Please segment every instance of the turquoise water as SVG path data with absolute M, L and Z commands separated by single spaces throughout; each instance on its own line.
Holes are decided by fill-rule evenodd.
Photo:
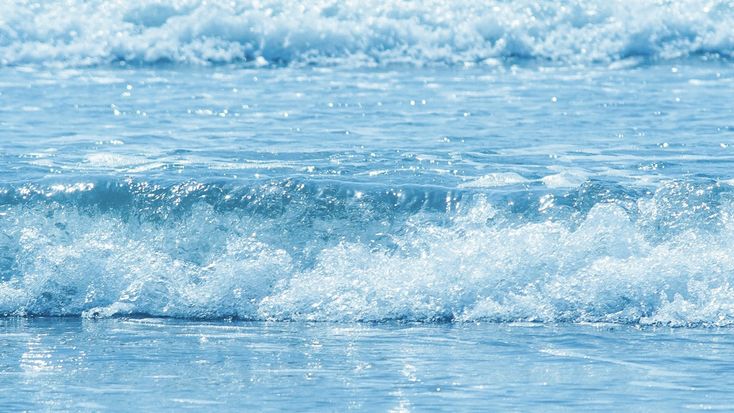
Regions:
M 574 2 L 570 3 L 494 2 L 480 7 L 469 2 L 303 3 L 276 0 L 212 5 L 197 1 L 8 3 L 0 14 L 0 379 L 0 410 L 242 410 L 445 410 L 508 409 L 731 409 L 729 353 L 734 312 L 734 114 L 733 9 L 728 2 Z

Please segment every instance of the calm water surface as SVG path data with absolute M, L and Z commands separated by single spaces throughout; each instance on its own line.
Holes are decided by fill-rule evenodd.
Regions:
M 12 319 L 2 321 L 2 338 L 0 408 L 7 411 L 30 410 L 96 411 L 185 410 L 208 410 L 225 411 L 293 409 L 311 411 L 389 411 L 564 410 L 578 408 L 597 410 L 729 410 L 734 407 L 732 365 L 734 337 L 729 330 L 648 328 L 608 325 L 458 324 L 363 324 L 200 322 L 153 319 Z

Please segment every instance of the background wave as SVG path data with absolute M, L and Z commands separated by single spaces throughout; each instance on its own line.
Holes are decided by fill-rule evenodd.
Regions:
M 607 63 L 630 58 L 649 60 L 672 59 L 701 54 L 729 58 L 734 53 L 734 8 L 730 1 L 548 1 L 499 1 L 478 3 L 473 1 L 320 1 L 306 2 L 283 0 L 208 2 L 194 0 L 122 2 L 72 0 L 68 2 L 9 1 L 2 4 L 3 12 L 0 16 L 0 65 L 45 64 L 67 66 L 104 65 L 114 63 L 148 64 L 163 63 L 203 64 L 244 62 L 255 65 L 322 65 L 379 66 L 391 64 L 434 65 L 494 64 L 505 59 L 526 59 L 578 64 Z

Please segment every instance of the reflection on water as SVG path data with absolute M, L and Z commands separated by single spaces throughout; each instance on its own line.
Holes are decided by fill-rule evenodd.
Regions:
M 611 407 L 623 408 L 643 401 L 657 408 L 678 409 L 690 405 L 698 408 L 734 406 L 734 397 L 725 390 L 734 384 L 734 335 L 729 329 L 643 329 L 610 325 L 461 324 L 376 324 L 193 322 L 158 319 L 25 319 L 9 318 L 0 320 L 0 410 L 109 410 L 136 411 L 153 409 L 239 411 L 250 409 L 281 410 L 291 408 L 295 399 L 304 410 L 340 410 L 423 411 L 429 408 L 448 410 L 531 408 Z M 715 404 L 701 404 L 701 400 L 716 400 Z
M 54 359 L 52 350 L 44 346 L 43 341 L 46 335 L 37 335 L 29 337 L 26 343 L 27 350 L 21 356 L 20 363 L 20 367 L 26 375 L 30 376 L 42 373 L 49 373 L 55 370 L 61 369 L 61 365 L 54 365 Z

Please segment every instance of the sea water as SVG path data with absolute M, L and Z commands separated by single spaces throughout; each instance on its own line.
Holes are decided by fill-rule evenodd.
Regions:
M 0 359 L 0 405 L 3 411 L 372 411 L 570 411 L 733 410 L 734 336 L 726 329 L 692 329 L 648 328 L 611 324 L 470 323 L 340 323 L 209 321 L 139 318 L 82 319 L 78 318 L 17 318 L 0 321 L 3 332 Z
M 319 2 L 271 1 L 212 4 L 198 1 L 120 3 L 71 1 L 55 3 L 8 2 L 0 13 L 0 355 L 0 410 L 249 410 L 366 410 L 608 408 L 733 409 L 731 362 L 734 316 L 734 71 L 734 8 L 728 2 L 437 2 Z

